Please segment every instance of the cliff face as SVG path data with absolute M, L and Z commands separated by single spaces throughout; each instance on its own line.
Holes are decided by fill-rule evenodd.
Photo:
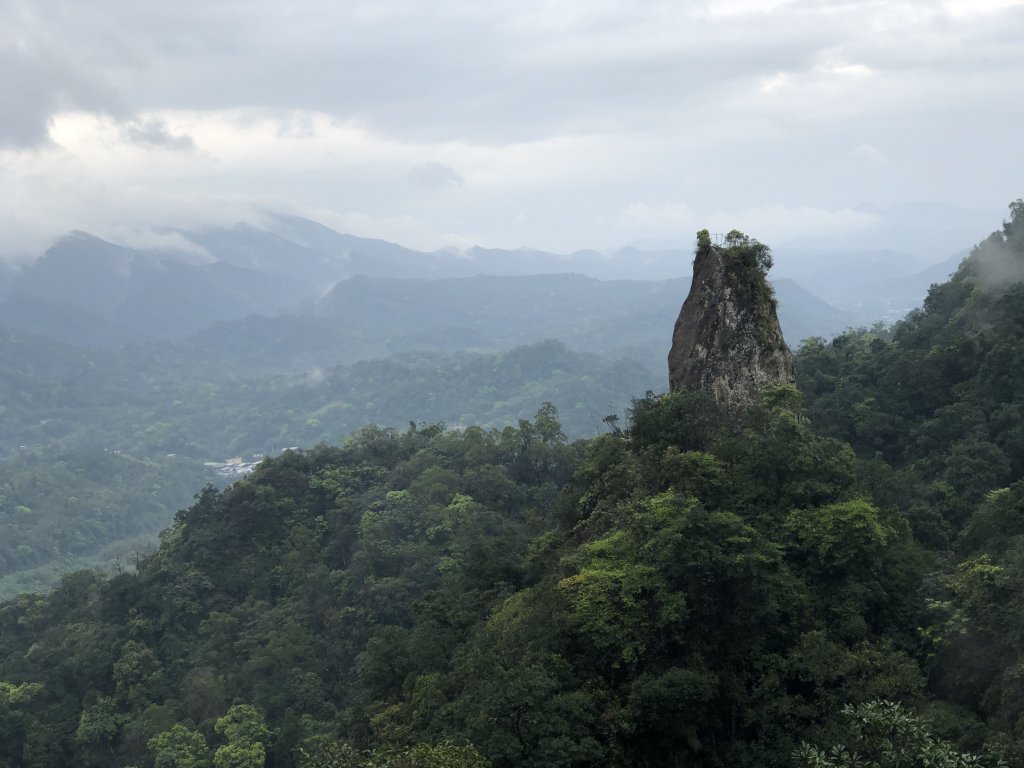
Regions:
M 671 350 L 668 357 L 670 390 L 707 390 L 732 413 L 738 413 L 757 400 L 765 387 L 780 384 L 793 384 L 795 380 L 793 357 L 784 340 L 777 317 L 775 296 L 765 277 L 771 262 L 767 247 L 735 231 L 728 235 L 723 246 L 713 245 L 705 231 L 699 236 L 692 285 L 675 325 Z

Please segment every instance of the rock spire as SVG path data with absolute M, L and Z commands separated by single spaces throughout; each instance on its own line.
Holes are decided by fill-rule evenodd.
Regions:
M 784 340 L 776 312 L 777 304 L 766 274 L 771 265 L 770 248 L 735 230 L 714 243 L 706 229 L 698 233 L 691 288 L 675 324 L 672 346 L 668 357 L 670 390 L 707 390 L 729 411 L 736 415 L 758 399 L 767 386 L 795 383 L 793 357 Z

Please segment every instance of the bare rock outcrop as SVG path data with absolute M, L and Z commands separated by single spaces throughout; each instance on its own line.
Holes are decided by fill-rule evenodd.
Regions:
M 675 325 L 671 350 L 668 357 L 670 390 L 708 390 L 730 413 L 737 414 L 758 400 L 762 391 L 768 386 L 795 383 L 793 357 L 784 340 L 776 312 L 777 306 L 773 291 L 765 278 L 771 263 L 770 249 L 763 244 L 734 230 L 715 244 L 706 230 L 699 233 L 691 288 Z

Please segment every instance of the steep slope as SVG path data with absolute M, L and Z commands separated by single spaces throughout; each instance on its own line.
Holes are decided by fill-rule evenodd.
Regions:
M 960 527 L 983 495 L 1024 473 L 1024 393 L 1019 385 L 1024 363 L 1024 284 L 1024 204 L 1012 205 L 1010 219 L 1002 229 L 975 248 L 949 281 L 931 288 L 922 310 L 914 312 L 887 333 L 852 331 L 828 343 L 821 340 L 806 342 L 798 354 L 799 385 L 807 396 L 807 413 L 822 430 L 851 443 L 864 457 L 880 457 L 905 473 L 903 481 L 924 484 L 943 518 L 930 524 Z

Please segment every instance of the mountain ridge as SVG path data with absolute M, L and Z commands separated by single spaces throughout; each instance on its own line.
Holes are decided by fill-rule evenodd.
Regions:
M 689 275 L 690 254 L 681 250 L 644 251 L 629 246 L 607 253 L 582 251 L 561 255 L 530 249 L 511 250 L 475 247 L 465 252 L 420 252 L 385 241 L 342 234 L 319 223 L 295 217 L 269 217 L 265 228 L 248 224 L 175 233 L 195 251 L 141 250 L 120 246 L 80 232 L 61 239 L 39 259 L 16 270 L 0 270 L 0 320 L 24 329 L 47 332 L 72 342 L 113 345 L 140 338 L 180 339 L 215 322 L 240 320 L 255 313 L 267 316 L 310 313 L 317 302 L 352 276 L 442 279 L 488 275 L 509 277 L 576 272 L 600 279 L 682 279 Z M 847 324 L 870 323 L 885 314 L 908 309 L 922 298 L 935 275 L 919 273 L 903 255 L 863 252 L 850 256 L 843 281 L 822 281 L 821 252 L 803 256 L 788 266 L 788 254 L 777 255 L 776 273 L 849 313 Z M 176 313 L 161 295 L 161 283 L 171 280 L 183 303 L 193 302 L 193 310 Z M 91 312 L 97 332 L 83 331 L 86 320 L 64 315 Z M 827 327 L 812 335 L 826 335 L 842 328 Z M 812 316 L 822 318 L 820 304 Z M 876 266 L 866 271 L 866 258 Z

